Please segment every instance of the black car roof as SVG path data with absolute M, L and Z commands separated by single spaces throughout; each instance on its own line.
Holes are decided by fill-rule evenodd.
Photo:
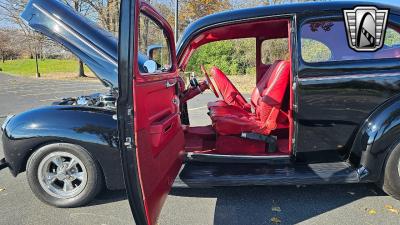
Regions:
M 376 6 L 377 8 L 384 9 L 389 8 L 391 13 L 400 15 L 400 7 L 392 5 L 372 2 L 360 1 L 340 1 L 336 2 L 313 2 L 289 4 L 284 4 L 278 5 L 257 7 L 244 9 L 232 10 L 214 14 L 204 17 L 190 24 L 185 30 L 177 46 L 178 57 L 179 58 L 189 39 L 200 30 L 202 30 L 210 26 L 231 21 L 243 20 L 271 15 L 280 15 L 302 13 L 319 13 L 322 11 L 340 11 L 344 9 L 350 9 L 359 6 Z

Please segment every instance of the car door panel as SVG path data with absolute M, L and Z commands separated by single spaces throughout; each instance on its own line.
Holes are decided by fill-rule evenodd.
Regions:
M 175 87 L 166 87 L 166 80 L 160 80 L 162 81 L 138 83 L 135 88 L 138 100 L 136 102 L 136 111 L 143 113 L 143 116 L 137 117 L 137 131 L 147 130 L 149 138 L 147 143 L 151 143 L 153 155 L 155 157 L 163 150 L 165 143 L 174 138 L 179 133 L 183 133 L 180 121 L 180 117 Z
M 180 119 L 179 94 L 176 86 L 178 74 L 175 48 L 172 29 L 165 20 L 148 4 L 139 0 L 122 0 L 121 23 L 126 25 L 120 29 L 127 28 L 127 24 L 132 24 L 129 28 L 129 36 L 126 30 L 121 34 L 120 40 L 131 41 L 129 50 L 120 48 L 120 76 L 120 98 L 118 108 L 119 124 L 120 136 L 125 142 L 120 149 L 122 158 L 128 197 L 136 224 L 156 224 L 163 205 L 182 164 L 184 145 L 184 134 Z M 161 43 L 163 49 L 161 53 L 168 52 L 170 58 L 160 55 L 158 59 L 152 56 L 146 56 L 146 48 L 155 44 L 161 44 L 157 41 L 166 41 Z M 157 63 L 157 69 L 153 71 L 144 71 L 144 60 L 151 60 Z M 146 28 L 147 36 L 142 34 L 141 26 Z M 131 108 L 121 104 L 128 104 L 133 103 Z M 133 7 L 129 10 L 125 11 L 123 7 Z M 127 46 L 127 43 L 120 43 L 120 46 Z M 129 62 L 129 59 L 134 59 L 131 66 Z M 126 62 L 130 65 L 129 68 L 125 68 Z M 122 111 L 127 109 L 127 115 Z M 132 77 L 127 79 L 124 75 Z M 150 23 L 152 27 L 146 27 Z M 123 95 L 125 91 L 128 96 Z

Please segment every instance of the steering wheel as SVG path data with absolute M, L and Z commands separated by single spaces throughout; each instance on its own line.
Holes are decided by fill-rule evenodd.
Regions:
M 207 81 L 208 85 L 213 92 L 217 98 L 219 98 L 219 94 L 217 93 L 216 89 L 211 80 L 205 68 L 204 69 L 204 65 L 201 65 L 201 69 L 205 76 Z

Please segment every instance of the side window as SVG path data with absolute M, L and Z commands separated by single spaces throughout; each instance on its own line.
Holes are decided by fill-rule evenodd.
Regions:
M 170 71 L 172 67 L 170 42 L 165 34 L 165 32 L 155 21 L 143 14 L 140 14 L 139 33 L 139 60 L 138 60 L 140 72 L 146 74 L 156 74 Z
M 391 28 L 387 28 L 385 39 L 385 47 L 391 48 L 395 48 L 400 46 L 400 33 L 395 30 Z
M 310 39 L 305 39 L 302 39 L 302 48 L 301 48 L 303 60 L 306 62 L 311 63 L 323 62 L 330 61 L 332 54 L 331 50 L 324 44 L 321 42 L 316 40 Z
M 357 52 L 350 48 L 348 44 L 344 21 L 337 21 L 334 20 L 330 21 L 322 21 L 310 22 L 302 25 L 301 30 L 301 51 L 303 60 L 308 63 L 355 60 L 375 59 L 396 58 L 400 58 L 400 35 L 398 31 L 388 27 L 383 48 L 375 52 Z
M 233 39 L 208 43 L 199 47 L 190 58 L 185 71 L 189 73 L 194 72 L 197 74 L 203 74 L 200 70 L 200 65 L 204 65 L 207 70 L 211 69 L 211 67 L 216 66 L 224 72 L 241 93 L 250 93 L 253 91 L 256 80 L 256 38 L 243 38 L 241 39 Z
M 277 60 L 288 60 L 289 58 L 289 52 L 288 39 L 286 38 L 280 38 L 278 39 L 272 39 L 263 41 L 262 46 L 262 63 L 266 65 L 272 64 Z

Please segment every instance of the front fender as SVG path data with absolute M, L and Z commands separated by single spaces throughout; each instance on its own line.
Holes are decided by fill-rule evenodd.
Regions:
M 351 150 L 350 161 L 355 164 L 365 167 L 369 171 L 369 175 L 365 177 L 365 182 L 375 182 L 380 179 L 385 161 L 391 150 L 391 146 L 392 146 L 400 141 L 400 95 L 392 98 L 383 104 L 374 111 L 361 127 L 357 134 Z
M 41 146 L 48 143 L 61 142 L 76 144 L 81 146 L 87 150 L 97 159 L 102 168 L 106 180 L 107 186 L 111 189 L 119 189 L 123 187 L 122 170 L 120 164 L 120 158 L 118 148 L 117 121 L 113 119 L 114 111 L 98 108 L 71 106 L 49 106 L 28 111 L 15 116 L 8 122 L 3 134 L 3 143 L 4 155 L 12 173 L 15 176 L 25 170 L 26 162 L 32 153 Z

